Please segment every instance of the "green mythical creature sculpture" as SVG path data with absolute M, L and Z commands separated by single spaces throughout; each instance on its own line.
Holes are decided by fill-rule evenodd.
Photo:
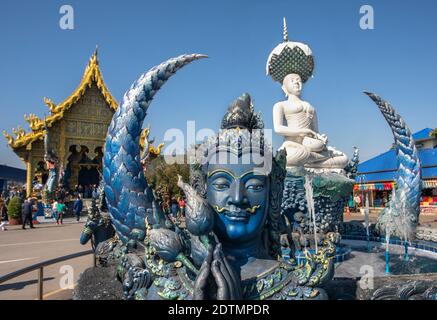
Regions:
M 112 226 L 110 218 L 108 212 L 102 212 L 98 207 L 96 203 L 96 199 L 93 198 L 91 204 L 90 208 L 88 208 L 89 214 L 88 212 L 87 220 L 84 226 L 80 236 L 80 242 L 83 246 L 91 240 L 92 247 L 95 252 L 99 245 L 99 244 L 115 236 L 115 232 Z
M 313 255 L 307 252 L 305 263 L 298 265 L 294 259 L 282 259 L 280 243 L 280 209 L 285 173 L 285 150 L 273 157 L 271 146 L 264 141 L 263 124 L 260 115 L 255 112 L 249 95 L 245 94 L 232 103 L 222 122 L 222 130 L 195 150 L 196 160 L 192 166 L 190 185 L 179 179 L 179 185 L 187 197 L 185 228 L 177 226 L 167 219 L 156 204 L 152 191 L 148 186 L 141 167 L 138 142 L 146 112 L 154 95 L 170 76 L 183 66 L 204 56 L 198 55 L 184 55 L 169 60 L 152 69 L 137 80 L 126 94 L 109 127 L 105 149 L 104 168 L 105 192 L 112 222 L 119 238 L 125 248 L 122 252 L 117 270 L 118 276 L 123 283 L 124 297 L 130 299 L 325 299 L 327 295 L 319 286 L 332 277 L 335 234 L 328 236 L 317 253 Z M 144 255 L 138 249 L 144 245 Z

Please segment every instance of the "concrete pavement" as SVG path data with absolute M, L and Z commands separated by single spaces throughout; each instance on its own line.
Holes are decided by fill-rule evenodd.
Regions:
M 0 275 L 4 275 L 33 264 L 58 257 L 91 249 L 91 243 L 83 246 L 79 243 L 79 236 L 86 218 L 82 217 L 82 221 L 78 224 L 74 218 L 66 218 L 63 225 L 57 225 L 51 220 L 45 220 L 40 216 L 41 224 L 36 224 L 34 229 L 21 230 L 21 226 L 7 226 L 8 231 L 0 231 Z M 66 261 L 44 268 L 44 299 L 70 299 L 72 290 L 62 289 L 69 284 L 75 284 L 81 272 L 93 264 L 92 254 L 75 259 Z M 34 271 L 4 283 L 0 284 L 0 300 L 23 299 L 35 299 L 37 295 L 37 282 L 38 272 Z

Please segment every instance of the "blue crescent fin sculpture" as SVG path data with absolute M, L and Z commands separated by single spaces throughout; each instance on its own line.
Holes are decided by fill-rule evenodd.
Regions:
M 421 179 L 421 167 L 417 149 L 413 138 L 411 132 L 402 118 L 389 103 L 373 93 L 367 92 L 363 92 L 367 95 L 375 102 L 392 130 L 395 142 L 398 165 L 398 172 L 395 180 L 396 184 L 392 198 L 387 206 L 378 218 L 377 228 L 380 233 L 389 233 L 402 239 L 407 240 L 411 240 L 418 222 L 418 218 L 420 213 Z
M 124 95 L 121 103 L 111 121 L 105 143 L 105 154 L 103 164 L 103 175 L 105 186 L 105 193 L 109 212 L 115 229 L 121 241 L 131 246 L 136 246 L 136 241 L 144 240 L 146 229 L 146 217 L 156 210 L 153 194 L 146 181 L 140 161 L 141 160 L 139 140 L 145 116 L 154 96 L 168 79 L 180 69 L 195 60 L 208 57 L 200 54 L 189 54 L 170 59 L 151 69 L 137 80 Z

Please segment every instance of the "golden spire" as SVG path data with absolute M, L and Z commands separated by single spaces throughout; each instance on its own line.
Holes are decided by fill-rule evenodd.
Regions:
M 97 59 L 98 53 L 98 45 L 96 45 L 96 47 L 94 51 L 93 56 L 94 57 Z

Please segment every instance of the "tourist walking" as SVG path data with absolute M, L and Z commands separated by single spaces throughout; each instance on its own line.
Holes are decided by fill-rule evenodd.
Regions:
M 178 208 L 178 204 L 176 200 L 177 199 L 172 199 L 171 204 L 171 209 L 170 207 L 172 216 L 175 220 L 177 218 Z
M 84 190 L 84 196 L 82 196 L 86 199 L 87 199 L 91 198 L 91 194 L 89 185 L 85 185 Z
M 361 202 L 361 198 L 358 194 L 354 197 L 355 207 L 355 211 L 358 212 Z
M 186 203 L 185 199 L 181 197 L 178 202 L 179 208 L 179 212 L 181 217 L 184 217 L 185 215 L 185 211 Z
M 356 212 L 354 200 L 353 195 L 351 195 L 348 202 L 349 214 L 349 216 L 351 212 Z
M 2 221 L 8 221 L 8 212 L 7 205 L 5 201 L 1 201 L 0 204 L 0 216 Z
M 4 201 L 1 201 L 0 204 L 0 229 L 3 231 L 7 231 L 6 226 L 8 222 L 8 218 L 7 207 Z
M 83 196 L 82 197 L 84 196 L 84 189 L 82 185 L 79 185 L 77 189 L 78 193 Z
M 59 224 L 63 224 L 63 216 L 66 211 L 66 206 L 61 199 L 60 199 L 57 204 L 57 216 L 56 223 Z
M 22 222 L 23 220 L 22 228 L 23 230 L 26 229 L 26 223 L 29 223 L 30 227 L 30 228 L 34 228 L 32 220 L 32 209 L 33 207 L 32 198 L 29 198 L 25 200 L 22 206 Z
M 93 188 L 92 194 L 92 198 L 97 200 L 99 197 L 99 191 L 96 185 L 94 185 Z
M 55 221 L 55 223 L 58 219 L 58 210 L 57 212 L 58 204 L 58 200 L 57 202 L 56 200 L 52 202 L 52 216 Z
M 80 219 L 80 215 L 83 208 L 83 203 L 81 198 L 79 194 L 73 205 L 74 214 L 76 215 L 77 221 L 78 223 Z

